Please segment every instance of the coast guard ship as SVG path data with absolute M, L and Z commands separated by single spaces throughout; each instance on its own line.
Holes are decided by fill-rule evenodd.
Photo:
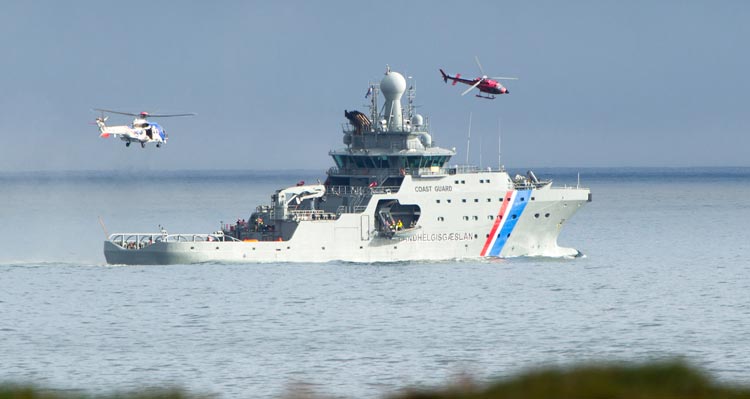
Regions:
M 371 101 L 369 115 L 356 111 L 345 111 L 346 122 L 343 129 L 344 148 L 329 152 L 336 165 L 327 171 L 327 180 L 321 184 L 303 184 L 278 190 L 272 195 L 270 204 L 258 206 L 248 218 L 209 234 L 170 234 L 163 230 L 157 233 L 113 233 L 104 243 L 105 258 L 109 264 L 175 264 L 209 262 L 324 262 L 337 260 L 355 262 L 380 262 L 526 256 L 571 257 L 581 255 L 576 249 L 559 247 L 556 241 L 562 227 L 580 207 L 591 200 L 590 189 L 577 187 L 553 187 L 550 180 L 539 180 L 532 172 L 512 178 L 502 167 L 497 170 L 447 164 L 456 151 L 434 146 L 428 120 L 413 111 L 413 88 L 408 93 L 409 105 L 404 113 L 400 99 L 406 91 L 406 81 L 402 75 L 389 68 L 380 83 L 370 85 L 368 92 Z M 378 103 L 381 92 L 385 100 L 381 109 Z

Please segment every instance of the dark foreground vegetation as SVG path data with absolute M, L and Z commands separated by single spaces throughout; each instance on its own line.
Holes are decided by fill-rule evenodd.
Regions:
M 680 398 L 691 399 L 750 398 L 750 387 L 729 385 L 717 382 L 699 370 L 679 361 L 671 361 L 636 365 L 610 364 L 587 365 L 567 368 L 552 368 L 526 372 L 487 384 L 474 383 L 468 380 L 430 389 L 407 389 L 387 397 L 387 399 L 440 399 L 444 398 L 469 399 L 584 399 L 625 398 L 630 399 L 663 398 L 676 399 Z M 52 390 L 39 387 L 5 384 L 0 386 L 0 399 L 187 399 L 208 398 L 214 396 L 190 393 L 177 389 L 92 395 Z M 323 399 L 325 395 L 297 392 L 282 396 L 295 399 L 314 398 Z M 251 391 L 245 396 L 250 398 L 255 396 Z

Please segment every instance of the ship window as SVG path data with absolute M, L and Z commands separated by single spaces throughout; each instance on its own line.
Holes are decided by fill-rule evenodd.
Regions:
M 461 184 L 465 184 L 465 180 L 461 180 Z
M 474 237 L 475 239 L 478 238 L 478 234 L 475 234 Z
M 479 181 L 480 185 L 482 183 L 484 183 L 484 181 L 485 180 L 481 179 Z
M 459 184 L 459 180 L 455 180 L 455 184 Z
M 487 202 L 491 202 L 491 198 L 487 198 Z
M 503 202 L 503 198 L 499 198 L 499 202 Z
M 453 201 L 451 199 L 447 199 L 447 202 L 450 203 Z
M 478 220 L 478 216 L 473 216 L 473 220 Z
M 521 201 L 524 201 L 525 199 L 525 197 L 521 197 Z
M 476 203 L 480 202 L 479 201 L 479 200 L 475 198 L 474 201 Z
M 491 220 L 495 219 L 494 218 L 494 216 L 492 215 L 488 215 L 488 219 Z
M 514 214 L 510 216 L 513 218 L 511 219 L 515 219 L 518 217 L 516 216 L 518 215 Z
M 392 167 L 389 165 L 392 165 L 388 161 L 388 157 L 383 155 L 381 155 L 381 156 L 373 158 L 373 162 L 375 162 L 376 167 L 386 169 Z
M 438 199 L 437 198 L 436 203 L 440 203 L 441 201 L 442 200 Z
M 376 165 L 372 157 L 363 157 L 363 162 L 364 160 L 365 167 L 370 168 L 376 168 Z
M 444 221 L 444 217 L 440 216 L 436 219 L 439 221 Z
M 531 200 L 534 201 L 535 199 L 535 197 L 531 197 Z
M 488 179 L 487 178 L 486 183 L 490 183 L 490 179 Z
M 465 203 L 468 201 L 466 199 L 462 199 L 462 202 Z
M 550 215 L 550 213 L 546 213 L 545 216 L 547 219 Z
M 541 216 L 539 215 L 541 214 L 538 213 L 534 214 L 535 219 L 536 218 L 539 218 Z
M 341 156 L 339 155 L 334 155 L 333 157 L 337 167 L 342 168 L 344 167 L 344 162 Z
M 467 220 L 468 222 L 469 218 L 468 216 L 464 216 L 463 218 L 466 222 Z

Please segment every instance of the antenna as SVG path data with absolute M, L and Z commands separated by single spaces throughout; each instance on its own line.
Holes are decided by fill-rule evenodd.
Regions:
M 109 235 L 106 228 L 103 220 L 101 216 L 98 216 L 99 224 L 100 224 L 102 228 L 106 239 L 109 239 Z
M 470 112 L 469 124 L 467 142 L 466 162 L 465 164 L 468 165 L 469 163 L 470 142 L 471 132 L 472 117 L 472 113 Z
M 479 167 L 481 170 L 482 166 L 482 136 L 480 132 L 479 141 Z
M 498 118 L 498 170 L 502 171 L 504 168 L 502 164 L 501 157 L 501 118 Z

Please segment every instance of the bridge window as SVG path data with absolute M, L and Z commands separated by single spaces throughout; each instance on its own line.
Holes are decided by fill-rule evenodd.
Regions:
M 337 167 L 342 168 L 344 167 L 344 161 L 340 155 L 334 155 L 333 158 Z

